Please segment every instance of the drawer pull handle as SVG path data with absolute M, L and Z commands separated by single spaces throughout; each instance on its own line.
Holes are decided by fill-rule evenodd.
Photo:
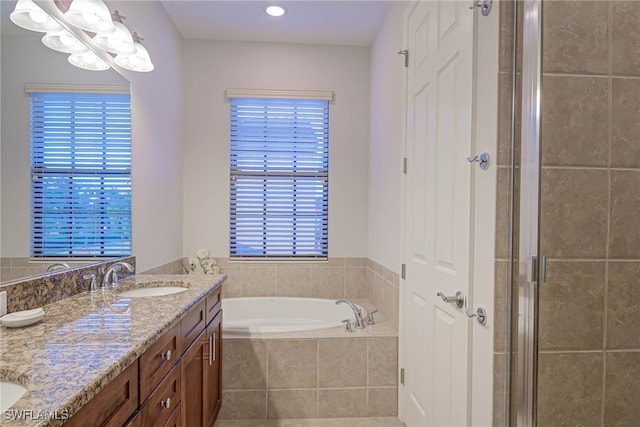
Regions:
M 164 359 L 168 361 L 171 359 L 172 354 L 171 350 L 167 350 L 169 351 L 163 352 L 161 354 L 162 359 Z
M 161 401 L 160 405 L 166 408 L 169 409 L 171 405 L 171 400 L 169 396 L 166 400 Z
M 213 361 L 217 360 L 216 359 L 216 332 L 214 332 L 212 338 L 213 347 L 212 351 Z

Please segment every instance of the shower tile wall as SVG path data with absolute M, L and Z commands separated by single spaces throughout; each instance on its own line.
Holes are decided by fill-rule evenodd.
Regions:
M 538 425 L 609 425 L 628 426 L 640 424 L 640 318 L 640 165 L 640 16 L 640 2 L 596 1 L 546 1 L 543 6 L 543 93 L 542 100 L 541 253 L 549 258 L 547 281 L 540 286 L 539 341 Z

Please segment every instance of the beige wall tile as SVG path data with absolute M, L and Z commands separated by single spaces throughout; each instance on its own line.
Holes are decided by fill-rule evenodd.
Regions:
M 361 257 L 353 257 L 351 258 L 345 258 L 345 266 L 348 267 L 367 267 L 367 258 Z
M 355 388 L 353 389 L 323 389 L 319 390 L 319 408 L 318 417 L 323 418 L 350 417 L 362 417 L 367 416 L 367 388 Z
M 549 260 L 547 268 L 547 281 L 539 285 L 539 349 L 544 350 L 595 350 L 603 348 L 604 293 L 605 273 L 605 261 L 561 261 Z
M 493 427 L 507 427 L 507 404 L 508 400 L 507 391 L 507 362 L 508 354 L 502 353 L 495 353 L 493 359 L 494 363 L 493 386 Z
M 367 345 L 366 338 L 342 338 L 340 339 L 324 339 L 319 341 L 319 387 L 358 387 L 367 385 Z
M 603 375 L 603 352 L 595 353 L 543 353 L 539 354 L 538 395 L 538 426 L 560 426 L 565 425 L 600 426 L 602 417 Z
M 267 347 L 269 356 L 268 365 L 268 369 L 269 389 L 276 389 L 305 388 L 317 387 L 318 379 L 317 373 L 318 369 L 317 355 L 318 353 L 318 344 L 317 340 L 271 340 L 267 342 Z
M 608 265 L 607 308 L 607 349 L 640 349 L 640 287 L 638 279 L 640 275 L 640 262 L 618 262 L 610 261 Z
M 514 41 L 513 32 L 513 25 L 514 1 L 504 1 L 500 3 L 500 13 L 499 20 L 500 24 L 499 49 L 499 72 L 510 72 L 512 68 L 513 54 L 513 45 Z
M 640 210 L 640 170 L 626 170 L 624 171 L 611 171 L 611 183 L 610 222 L 609 247 L 609 258 L 640 259 Z
M 509 227 L 511 211 L 510 199 L 511 185 L 511 177 L 512 169 L 505 167 L 497 167 L 497 174 L 496 207 L 496 225 L 495 248 L 495 256 L 499 259 L 506 259 L 509 255 L 509 241 L 510 243 Z
M 512 96 L 512 78 L 513 74 L 509 72 L 499 73 L 498 100 L 498 144 L 496 160 L 496 164 L 500 166 L 507 166 L 511 164 L 511 118 Z
M 270 390 L 268 394 L 268 405 L 267 414 L 269 419 L 292 418 L 312 418 L 317 417 L 318 411 L 318 393 L 316 389 L 304 389 L 300 390 Z
M 635 1 L 612 1 L 612 20 L 614 23 L 612 30 L 612 71 L 614 75 L 631 75 L 636 76 L 640 75 L 640 52 L 637 47 L 640 45 L 640 34 L 637 30 L 637 26 L 640 21 L 640 3 Z
M 609 67 L 609 1 L 573 1 L 565 0 L 546 2 L 543 8 L 543 66 L 545 72 L 562 72 L 588 74 L 607 74 Z
M 640 80 L 630 79 L 622 79 L 612 78 L 612 104 L 611 167 L 640 168 Z
M 344 267 L 326 266 L 312 266 L 310 270 L 311 284 L 311 294 L 313 297 L 324 298 L 332 298 L 336 299 L 344 297 Z
M 553 76 L 546 75 L 543 79 L 542 116 L 542 166 L 596 166 L 605 167 L 608 163 L 609 133 L 608 115 L 609 82 L 608 78 L 593 77 Z
M 265 389 L 264 391 L 223 391 L 222 396 L 222 404 L 219 415 L 220 419 L 266 419 L 266 398 L 267 393 Z
M 276 296 L 299 297 L 311 297 L 310 274 L 310 267 L 306 266 L 300 267 L 290 266 L 278 266 L 277 270 L 276 289 Z
M 495 279 L 494 302 L 495 315 L 494 328 L 494 351 L 499 352 L 506 352 L 508 341 L 508 337 L 507 333 L 510 319 L 508 295 L 509 279 L 509 261 L 495 261 Z
M 540 229 L 541 253 L 549 257 L 604 258 L 606 251 L 607 217 L 607 172 L 603 170 L 563 169 L 543 169 L 541 175 L 541 224 Z
M 272 296 L 276 295 L 276 265 L 262 265 L 248 266 L 246 264 L 242 266 L 242 281 L 243 295 L 244 297 L 267 296 Z
M 640 352 L 608 352 L 606 356 L 607 360 L 605 395 L 604 426 L 628 426 L 630 427 L 639 425 L 640 419 L 640 380 Z
M 366 280 L 366 267 L 345 267 L 345 273 L 344 286 L 346 298 L 356 298 L 369 299 L 371 286 Z
M 397 386 L 398 354 L 398 339 L 395 337 L 385 338 L 368 338 L 368 370 L 369 386 Z
M 267 353 L 265 341 L 228 339 L 223 341 L 222 352 L 222 386 L 224 390 L 253 389 L 266 389 L 267 361 Z
M 373 387 L 368 389 L 368 407 L 367 416 L 372 417 L 392 417 L 398 415 L 398 391 L 396 387 L 374 388 Z

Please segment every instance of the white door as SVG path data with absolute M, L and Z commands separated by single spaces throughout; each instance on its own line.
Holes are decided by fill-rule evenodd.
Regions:
M 452 296 L 460 291 L 467 295 L 470 287 L 471 223 L 473 216 L 471 197 L 471 168 L 466 159 L 471 153 L 472 128 L 473 14 L 469 9 L 470 2 L 444 1 L 420 1 L 409 11 L 405 25 L 409 62 L 407 86 L 407 116 L 406 143 L 407 165 L 405 188 L 405 217 L 404 254 L 406 266 L 403 319 L 404 336 L 403 361 L 405 376 L 403 391 L 404 420 L 407 426 L 467 426 L 470 414 L 470 331 L 473 324 L 455 304 L 444 302 L 436 293 Z

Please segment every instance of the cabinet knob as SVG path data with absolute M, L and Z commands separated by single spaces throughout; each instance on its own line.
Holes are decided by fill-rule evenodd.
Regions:
M 166 408 L 169 409 L 171 405 L 171 400 L 169 396 L 166 400 L 161 401 L 160 405 Z
M 172 353 L 171 350 L 167 350 L 169 351 L 163 352 L 161 353 L 161 357 L 166 360 L 169 361 L 171 358 Z

